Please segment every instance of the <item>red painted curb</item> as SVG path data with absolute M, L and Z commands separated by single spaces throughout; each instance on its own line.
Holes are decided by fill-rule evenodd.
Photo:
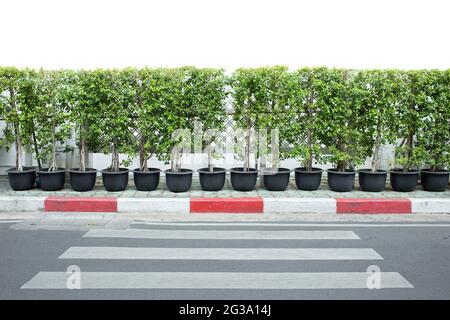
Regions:
M 190 213 L 263 213 L 264 206 L 263 203 L 263 199 L 260 197 L 247 197 L 243 198 L 190 198 Z
M 117 198 L 98 198 L 90 197 L 92 198 L 70 197 L 59 197 L 53 196 L 45 199 L 44 204 L 44 208 L 46 212 L 117 212 Z
M 336 198 L 337 214 L 354 213 L 369 214 L 388 213 L 392 213 L 407 214 L 412 213 L 411 204 L 410 199 L 405 198 L 397 199 L 375 198 L 371 199 L 351 198 Z

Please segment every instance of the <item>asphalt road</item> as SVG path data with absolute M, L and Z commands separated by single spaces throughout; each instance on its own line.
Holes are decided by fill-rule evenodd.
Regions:
M 279 223 L 262 222 L 258 223 L 141 223 L 137 221 L 123 228 L 80 230 L 45 230 L 45 227 L 18 229 L 18 224 L 1 221 L 0 226 L 0 299 L 301 299 L 450 299 L 450 226 L 444 224 L 420 223 L 333 223 L 319 222 L 314 224 L 293 222 Z M 367 289 L 368 267 L 382 272 L 370 283 L 382 289 Z M 70 265 L 81 270 L 80 278 L 66 272 Z M 70 276 L 72 285 L 80 285 L 82 290 L 66 288 Z

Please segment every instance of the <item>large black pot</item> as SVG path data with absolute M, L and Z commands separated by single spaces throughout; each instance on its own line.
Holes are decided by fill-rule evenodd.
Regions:
M 226 169 L 222 168 L 218 168 L 214 167 L 212 172 L 207 168 L 202 168 L 197 170 L 199 173 L 199 177 L 200 183 L 202 190 L 207 191 L 218 191 L 222 189 L 225 183 L 226 173 Z
M 254 190 L 256 184 L 258 172 L 255 168 L 250 168 L 245 172 L 243 167 L 238 167 L 230 169 L 231 184 L 233 189 L 237 191 L 250 191 Z
M 338 171 L 338 170 L 333 168 L 327 170 L 327 176 L 328 184 L 329 188 L 333 191 L 340 192 L 347 192 L 352 191 L 354 184 L 355 176 L 356 172 L 351 170 L 347 170 L 343 172 Z
M 424 169 L 420 171 L 421 179 L 421 183 L 424 190 L 429 191 L 441 192 L 446 190 L 448 186 L 449 180 L 449 171 L 439 171 L 433 172 L 428 169 Z
M 85 171 L 80 171 L 79 168 L 74 168 L 69 170 L 70 183 L 73 190 L 78 191 L 84 192 L 85 191 L 89 191 L 93 189 L 95 185 L 97 174 L 97 170 L 93 168 L 85 168 Z
M 36 168 L 28 167 L 23 167 L 23 171 L 16 171 L 16 168 L 7 169 L 9 183 L 12 189 L 16 191 L 29 190 L 34 188 L 36 177 Z
M 279 168 L 277 172 L 272 174 L 270 171 L 264 171 L 264 185 L 268 191 L 285 191 L 289 183 L 290 174 L 291 170 L 286 168 Z
M 390 172 L 390 181 L 393 191 L 408 192 L 414 191 L 417 185 L 418 180 L 419 176 L 419 171 L 409 170 L 411 171 L 403 171 L 403 169 L 392 169 Z
M 166 183 L 168 189 L 172 192 L 185 192 L 189 190 L 191 186 L 192 182 L 192 179 L 193 171 L 189 169 L 182 169 L 181 168 L 179 172 L 174 172 L 170 169 L 169 169 L 165 171 Z
M 364 191 L 375 192 L 379 192 L 384 190 L 387 177 L 387 171 L 381 170 L 375 171 L 377 172 L 372 172 L 371 169 L 360 169 L 358 172 L 359 182 L 360 188 Z
M 59 167 L 56 171 L 50 171 L 50 173 L 46 167 L 37 171 L 39 179 L 39 186 L 42 190 L 47 191 L 56 191 L 64 189 L 66 170 Z
M 129 176 L 129 169 L 125 168 L 119 168 L 119 172 L 112 172 L 109 168 L 101 170 L 103 184 L 106 190 L 109 191 L 122 191 L 126 189 L 128 184 Z
M 322 169 L 318 168 L 310 168 L 313 170 L 309 171 L 304 167 L 299 167 L 294 169 L 295 175 L 295 181 L 296 185 L 299 190 L 305 190 L 310 191 L 318 189 L 320 185 L 322 176 Z
M 143 172 L 138 168 L 133 170 L 134 183 L 137 190 L 142 191 L 151 191 L 156 190 L 159 184 L 161 170 L 157 168 L 148 168 L 148 171 Z

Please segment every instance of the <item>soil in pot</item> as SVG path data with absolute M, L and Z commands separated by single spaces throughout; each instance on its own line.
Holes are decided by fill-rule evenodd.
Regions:
M 92 190 L 95 186 L 97 174 L 97 170 L 93 168 L 86 168 L 85 171 L 80 171 L 79 168 L 74 168 L 69 170 L 70 183 L 73 190 L 83 192 Z
M 289 183 L 290 174 L 291 170 L 286 168 L 279 168 L 276 173 L 271 174 L 270 171 L 264 171 L 264 185 L 267 190 L 272 191 L 285 191 Z
M 358 171 L 359 183 L 361 190 L 371 192 L 380 192 L 384 190 L 387 177 L 387 172 L 383 170 L 379 170 L 375 172 L 372 172 L 371 169 L 361 169 Z
M 202 190 L 207 191 L 218 191 L 222 189 L 225 183 L 226 173 L 226 169 L 222 168 L 218 168 L 214 167 L 212 172 L 208 168 L 204 168 L 198 169 L 200 183 Z
M 165 171 L 166 183 L 168 189 L 172 192 L 185 192 L 189 190 L 191 186 L 192 182 L 192 179 L 193 171 L 189 169 L 180 169 L 180 171 L 179 172 L 175 172 L 170 169 L 169 169 Z
M 157 168 L 149 168 L 144 172 L 138 168 L 133 170 L 134 183 L 136 187 L 137 190 L 142 191 L 151 191 L 156 190 L 159 184 L 160 178 L 160 174 L 161 170 Z
M 23 171 L 16 171 L 16 168 L 12 168 L 5 170 L 8 174 L 8 180 L 10 185 L 13 190 L 18 191 L 29 190 L 35 187 L 36 173 L 36 168 L 28 167 L 23 167 Z
M 39 178 L 39 186 L 42 190 L 47 191 L 55 191 L 62 190 L 64 187 L 65 182 L 66 170 L 65 169 L 59 168 L 55 171 L 48 171 L 47 167 L 42 169 L 37 171 Z
M 245 172 L 243 167 L 237 167 L 230 169 L 230 175 L 232 188 L 237 191 L 251 191 L 255 189 L 256 181 L 257 181 L 258 171 L 254 168 L 250 168 Z
M 295 181 L 296 185 L 299 190 L 303 190 L 310 191 L 317 190 L 320 186 L 322 175 L 323 170 L 319 168 L 313 168 L 310 172 L 304 167 L 294 168 L 295 176 Z
M 353 190 L 354 183 L 355 177 L 356 172 L 351 170 L 341 171 L 336 170 L 338 169 L 327 169 L 327 179 L 329 188 L 333 191 L 340 192 L 348 192 Z
M 415 190 L 417 185 L 419 175 L 419 171 L 412 170 L 408 171 L 403 171 L 403 169 L 392 169 L 390 172 L 390 182 L 393 190 L 403 192 L 410 192 Z
M 449 178 L 449 171 L 432 171 L 428 169 L 424 169 L 420 172 L 422 188 L 427 191 L 441 192 L 446 190 L 448 188 Z
M 129 176 L 129 169 L 125 168 L 119 168 L 119 172 L 113 172 L 108 168 L 101 171 L 102 172 L 102 176 L 103 184 L 106 190 L 109 191 L 122 191 L 126 189 L 128 184 Z

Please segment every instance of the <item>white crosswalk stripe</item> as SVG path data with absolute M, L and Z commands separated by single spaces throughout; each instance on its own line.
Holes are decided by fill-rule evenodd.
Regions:
M 368 275 L 364 272 L 330 272 L 300 273 L 247 273 L 225 272 L 82 272 L 80 280 L 80 286 L 85 289 L 344 289 L 367 288 Z M 28 289 L 65 289 L 68 277 L 65 272 L 41 272 L 21 287 Z M 381 272 L 380 277 L 380 288 L 412 288 L 411 284 L 397 272 Z
M 250 248 L 234 247 L 230 242 L 230 247 L 159 247 L 146 246 L 142 247 L 117 246 L 118 241 L 129 241 L 134 239 L 171 241 L 172 240 L 248 240 L 257 241 L 261 240 L 300 241 L 332 241 L 339 240 L 354 244 L 362 239 L 352 231 L 340 230 L 241 230 L 201 230 L 183 229 L 179 230 L 143 229 L 132 229 L 116 230 L 94 229 L 87 232 L 83 237 L 92 241 L 99 239 L 114 239 L 115 246 L 71 246 L 58 259 L 70 261 L 70 264 L 82 264 L 82 261 L 96 261 L 110 264 L 117 261 L 147 260 L 151 261 L 164 260 L 176 261 L 181 264 L 186 260 L 213 260 L 219 268 L 223 261 L 289 261 L 330 261 L 330 268 L 333 269 L 332 261 L 367 261 L 371 264 L 384 259 L 373 248 L 351 247 L 339 248 L 338 246 L 322 247 L 273 248 L 255 247 Z M 118 272 L 81 270 L 80 279 L 81 289 L 281 289 L 367 289 L 372 273 L 363 272 L 285 272 L 282 262 L 275 272 L 235 272 L 216 272 L 214 269 L 200 272 L 147 272 L 131 272 L 125 269 Z M 69 274 L 65 272 L 40 272 L 21 287 L 24 289 L 66 289 Z M 380 289 L 399 288 L 414 288 L 399 272 L 383 272 L 377 273 Z
M 140 229 L 114 230 L 95 229 L 86 233 L 83 237 L 108 238 L 127 238 L 150 239 L 255 239 L 278 240 L 284 240 L 293 239 L 304 240 L 313 239 L 317 240 L 360 239 L 353 231 L 314 231 L 310 230 L 304 231 L 276 231 L 254 230 L 162 230 Z

